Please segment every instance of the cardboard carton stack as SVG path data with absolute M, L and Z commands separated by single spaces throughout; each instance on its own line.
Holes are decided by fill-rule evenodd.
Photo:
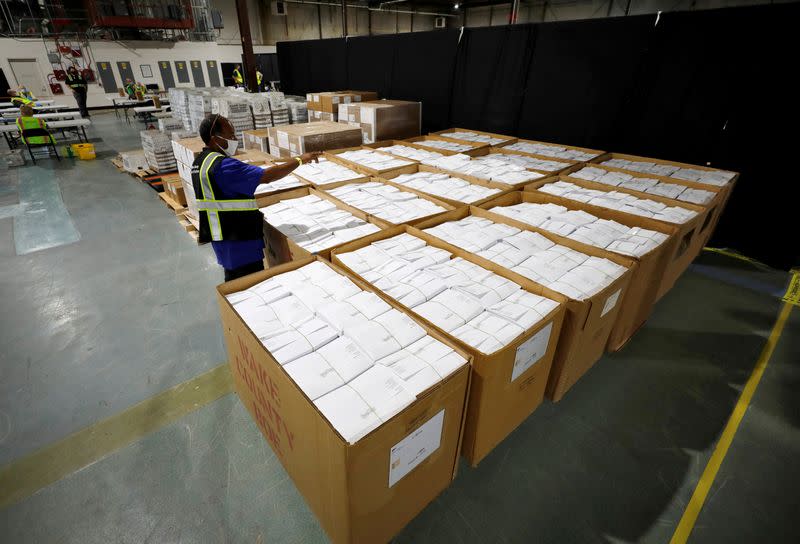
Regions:
M 594 166 L 587 166 L 569 174 L 572 177 L 583 179 L 606 185 L 615 186 L 646 193 L 654 194 L 668 198 L 700 205 L 706 205 L 715 199 L 717 193 L 712 191 L 664 182 L 657 179 L 616 171 L 611 171 Z
M 190 130 L 197 131 L 200 124 L 206 116 L 210 114 L 212 110 L 212 97 L 209 93 L 198 90 L 196 90 L 188 95 L 188 102 Z
M 196 157 L 204 148 L 204 144 L 199 137 L 194 137 L 177 140 L 172 140 L 173 153 L 176 160 L 176 164 L 179 176 L 181 180 L 187 204 L 187 209 L 186 213 L 189 219 L 197 223 L 198 217 L 196 198 L 191 177 L 191 173 L 192 165 Z
M 271 154 L 276 157 L 287 157 L 299 155 L 308 152 L 350 147 L 361 145 L 361 130 L 337 123 L 327 122 L 310 122 L 305 124 L 276 126 L 268 129 L 268 138 Z
M 253 149 L 268 153 L 269 151 L 268 129 L 255 129 L 253 130 L 244 130 L 242 136 L 244 149 L 249 150 Z
M 328 92 L 310 93 L 306 95 L 308 115 L 310 121 L 323 121 L 336 122 L 338 119 L 339 105 L 368 101 L 373 100 L 377 100 L 377 93 L 366 91 L 337 91 L 335 92 Z
M 358 103 L 339 103 L 338 108 L 338 122 L 360 127 L 363 133 L 364 143 L 372 143 L 384 140 L 409 138 L 421 134 L 421 103 L 395 100 L 382 100 Z
M 377 296 L 365 283 L 351 279 L 327 262 L 309 259 L 260 273 L 218 287 L 222 321 L 235 387 L 240 398 L 333 542 L 387 542 L 450 484 L 456 472 L 469 377 L 468 354 L 447 341 L 441 333 Z
M 158 119 L 158 130 L 168 132 L 183 130 L 184 128 L 183 122 L 181 120 L 174 117 L 163 117 Z
M 182 122 L 184 130 L 191 130 L 191 118 L 188 99 L 187 89 L 183 88 L 174 87 L 169 89 L 168 94 L 170 101 L 172 115 L 178 118 Z
M 401 190 L 396 187 L 376 181 L 346 184 L 331 189 L 327 189 L 326 192 L 349 205 L 395 225 L 402 224 L 447 211 L 445 207 L 440 204 L 411 192 Z
M 175 171 L 177 167 L 176 161 L 172 147 L 172 141 L 169 134 L 166 132 L 154 130 L 145 130 L 140 132 L 140 135 L 145 158 L 150 169 L 156 172 L 168 172 Z

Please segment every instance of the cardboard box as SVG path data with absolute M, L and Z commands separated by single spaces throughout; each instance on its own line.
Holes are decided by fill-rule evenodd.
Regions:
M 337 111 L 340 123 L 354 126 L 358 125 L 362 130 L 364 143 L 372 143 L 376 141 L 391 139 L 402 139 L 420 135 L 421 129 L 421 103 L 395 100 L 382 100 L 378 101 L 364 102 L 358 104 L 340 104 Z
M 272 449 L 332 541 L 338 544 L 349 543 L 387 542 L 444 490 L 449 486 L 456 474 L 470 374 L 469 366 L 465 365 L 445 380 L 419 395 L 416 401 L 353 445 L 345 441 L 265 348 L 232 307 L 224 296 L 252 286 L 275 275 L 293 270 L 310 263 L 314 259 L 305 259 L 266 271 L 260 272 L 220 285 L 217 289 L 222 323 L 231 371 L 237 393 Z M 390 463 L 397 462 L 396 446 L 406 445 L 423 431 L 438 431 L 440 440 L 437 448 L 402 478 L 389 485 L 394 470 Z M 452 346 L 442 334 L 417 320 L 429 335 L 449 345 L 469 361 L 469 355 L 457 346 Z M 356 285 L 367 291 L 372 289 L 355 278 Z
M 268 254 L 269 267 L 272 267 L 289 262 L 303 259 L 317 255 L 329 261 L 331 251 L 339 246 L 333 246 L 315 254 L 311 253 L 293 241 L 268 223 L 265 218 L 264 225 L 264 232 L 265 244 Z M 372 224 L 382 229 L 389 228 L 390 224 L 380 219 L 365 213 L 334 198 L 323 191 L 308 187 L 302 187 L 258 198 L 256 203 L 260 209 L 282 201 L 312 195 L 333 202 L 337 207 L 350 213 L 357 218 Z
M 469 253 L 469 260 L 493 271 L 525 287 L 533 292 L 554 300 L 565 300 L 566 314 L 545 393 L 552 401 L 558 401 L 602 356 L 622 305 L 618 303 L 625 298 L 636 263 L 632 260 L 569 240 L 558 241 L 548 233 L 540 233 L 555 242 L 586 254 L 604 258 L 630 269 L 608 286 L 590 298 L 583 300 L 570 299 L 517 273 L 476 255 Z M 422 230 L 450 221 L 460 220 L 470 215 L 487 218 L 494 222 L 507 224 L 523 230 L 534 231 L 532 227 L 474 206 L 446 213 L 419 224 L 415 228 Z M 453 252 L 462 250 L 442 240 L 442 247 Z
M 575 160 L 579 162 L 587 162 L 594 159 L 606 153 L 606 151 L 554 143 L 520 138 L 513 142 L 504 144 L 498 147 L 503 148 L 516 143 L 521 143 L 536 144 L 548 146 L 555 146 L 562 147 L 567 149 L 595 155 L 593 159 L 584 159 L 586 160 L 564 158 L 563 160 Z M 550 155 L 529 153 L 516 150 L 505 150 L 512 151 L 519 154 L 528 155 L 539 157 L 554 158 Z
M 346 185 L 363 184 L 373 180 L 396 188 L 403 192 L 409 193 L 413 194 L 422 199 L 426 200 L 444 208 L 446 212 L 457 208 L 449 204 L 432 196 L 412 190 L 401 185 L 398 185 L 376 178 L 371 179 L 365 179 L 357 181 L 344 181 L 332 183 L 319 188 L 324 192 Z M 400 224 L 414 225 L 420 222 L 436 216 L 437 214 L 431 215 L 414 219 Z M 373 215 L 372 216 L 385 223 L 388 227 L 398 225 Z M 347 206 L 347 203 L 333 195 L 328 195 L 333 199 Z
M 377 93 L 369 91 L 337 91 L 333 92 L 323 92 L 307 94 L 308 104 L 308 109 L 314 111 L 319 111 L 331 113 L 337 113 L 339 104 L 346 103 L 362 102 L 372 100 L 377 100 Z
M 668 263 L 659 287 L 656 301 L 661 299 L 672 287 L 702 249 L 705 236 L 705 229 L 709 228 L 708 210 L 700 207 L 645 193 L 647 199 L 659 202 L 671 206 L 681 207 L 695 211 L 697 215 L 682 225 L 652 220 L 651 221 L 675 227 L 677 240 L 672 256 L 668 259 Z M 636 191 L 630 191 L 563 175 L 539 180 L 526 186 L 524 191 L 536 191 L 543 185 L 561 180 L 587 188 L 606 192 L 617 191 L 636 195 Z M 588 204 L 584 204 L 584 210 L 596 215 L 610 211 L 611 209 Z M 616 212 L 623 216 L 629 216 L 625 219 L 629 221 L 634 218 L 647 219 L 640 216 L 623 212 Z M 578 201 L 565 200 L 570 203 Z
M 473 142 L 461 141 L 455 141 L 435 136 L 420 136 L 406 139 L 404 145 L 408 145 L 429 151 L 433 151 L 441 153 L 445 155 L 464 154 L 470 156 L 477 156 L 487 154 L 489 147 L 487 144 L 482 144 Z M 447 142 L 463 146 L 468 146 L 470 149 L 458 151 L 446 149 L 429 145 L 431 141 Z
M 251 150 L 242 150 L 237 152 L 234 156 L 235 159 L 245 163 L 256 166 L 263 165 L 270 165 L 274 164 L 270 156 L 266 153 L 260 150 L 249 149 Z
M 338 122 L 339 116 L 337 112 L 332 113 L 314 110 L 309 110 L 308 115 L 309 121 L 319 121 Z
M 183 188 L 182 179 L 166 179 L 161 183 L 165 193 L 169 194 L 169 196 L 179 204 L 185 207 L 187 204 L 185 192 Z
M 658 290 L 670 259 L 674 252 L 678 241 L 677 228 L 654 220 L 603 208 L 598 211 L 593 207 L 582 203 L 539 192 L 522 192 L 518 191 L 504 194 L 479 206 L 489 211 L 499 206 L 511 206 L 524 202 L 557 204 L 573 210 L 582 210 L 604 219 L 612 220 L 630 227 L 639 227 L 663 233 L 669 237 L 665 242 L 644 255 L 637 257 L 620 254 L 622 257 L 636 261 L 638 265 L 632 272 L 629 286 L 607 344 L 608 351 L 615 352 L 622 348 L 646 321 L 651 313 L 656 301 Z M 530 225 L 529 229 L 544 234 L 550 232 Z M 551 238 L 558 238 L 563 245 L 567 238 L 551 233 Z M 607 253 L 614 253 L 601 248 L 596 248 Z M 572 241 L 583 246 L 580 242 Z
M 275 146 L 286 151 L 293 156 L 308 152 L 337 149 L 361 145 L 362 141 L 361 130 L 339 123 L 323 121 L 312 122 L 292 125 L 282 125 L 268 129 L 270 148 L 272 152 L 274 142 Z M 281 153 L 277 155 L 271 153 L 275 156 L 285 156 Z
M 491 144 L 492 147 L 495 147 L 509 144 L 517 141 L 517 138 L 505 135 L 464 128 L 454 128 L 456 127 L 430 133 L 432 135 L 441 137 L 452 141 L 463 142 L 468 142 L 471 140 L 461 140 L 446 136 L 445 134 L 453 132 L 471 132 L 494 138 L 500 139 L 501 141 L 495 144 Z
M 511 186 L 501 183 L 495 182 L 456 172 L 442 170 L 431 166 L 421 164 L 417 164 L 415 169 L 410 172 L 389 172 L 376 177 L 376 179 L 389 182 L 398 187 L 420 194 L 429 194 L 392 182 L 392 179 L 404 173 L 426 172 L 445 173 L 452 177 L 462 179 L 473 184 L 496 189 L 500 192 L 483 199 L 470 203 L 466 203 L 455 200 L 452 200 L 440 195 L 431 194 L 429 195 L 449 204 L 457 208 L 469 205 L 480 205 L 502 194 L 513 190 Z
M 449 335 L 432 323 L 418 316 L 419 320 L 448 337 L 450 343 L 455 344 L 472 356 L 472 380 L 465 424 L 462 453 L 471 465 L 475 466 L 535 410 L 542 403 L 547 380 L 554 357 L 565 313 L 565 297 L 553 293 L 545 294 L 543 288 L 527 280 L 518 283 L 527 291 L 555 300 L 561 304 L 543 319 L 509 344 L 490 355 L 481 352 L 458 339 Z M 492 263 L 478 261 L 474 256 L 410 226 L 400 226 L 345 244 L 332 253 L 332 260 L 335 265 L 346 270 L 353 276 L 363 279 L 345 266 L 338 256 L 361 248 L 374 242 L 395 236 L 404 232 L 425 240 L 429 245 L 443 249 L 500 275 L 504 275 L 502 269 Z M 518 350 L 528 342 L 544 341 L 545 336 L 546 342 L 541 358 L 531 366 L 515 376 L 514 370 Z M 374 291 L 387 301 L 409 312 L 414 311 L 401 305 L 390 296 L 373 287 Z
M 370 151 L 375 151 L 374 149 L 357 146 L 326 152 L 325 157 L 329 160 L 336 162 L 356 171 L 361 172 L 370 176 L 389 176 L 393 177 L 405 173 L 412 173 L 417 171 L 418 163 L 401 157 L 398 158 L 412 163 L 408 165 L 400 167 L 381 170 L 372 169 L 361 164 L 345 159 L 340 158 L 338 155 L 344 152 L 362 149 L 366 149 Z M 394 156 L 389 154 L 383 153 L 382 155 Z
M 708 229 L 702 229 L 706 234 L 703 244 L 710 239 L 721 217 L 740 174 L 736 173 L 730 182 L 723 186 L 712 185 L 688 181 L 670 177 L 663 178 L 630 170 L 615 169 L 634 175 L 641 175 L 675 183 L 686 184 L 692 183 L 688 186 L 706 190 L 715 190 L 720 193 L 720 200 L 711 211 L 711 217 Z M 604 166 L 602 162 L 612 159 L 623 159 L 635 161 L 642 161 L 710 171 L 718 171 L 733 172 L 728 170 L 683 163 L 617 153 L 607 153 L 591 161 L 592 165 L 602 166 L 606 168 L 613 168 Z
M 247 130 L 243 131 L 243 150 L 257 150 L 265 153 L 269 153 L 268 129 L 255 129 L 253 130 Z
M 195 137 L 191 138 L 186 138 L 178 140 L 172 140 L 173 153 L 174 153 L 176 160 L 190 166 L 192 165 L 196 156 L 200 154 L 205 147 L 205 144 L 200 137 Z

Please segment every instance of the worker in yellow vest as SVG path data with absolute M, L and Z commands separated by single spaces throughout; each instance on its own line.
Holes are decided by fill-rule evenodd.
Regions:
M 134 83 L 130 78 L 126 78 L 125 83 L 124 90 L 129 99 L 136 99 L 135 94 L 136 88 L 135 90 L 136 85 Z
M 241 71 L 241 65 L 237 64 L 234 69 L 232 75 L 234 81 L 235 87 L 239 87 L 243 85 L 243 77 Z
M 257 83 L 258 90 L 260 93 L 263 89 L 262 88 L 262 82 L 263 76 L 260 70 L 258 68 L 256 69 Z
M 145 85 L 141 82 L 137 82 L 134 87 L 135 91 L 136 98 L 140 100 L 143 100 L 146 93 L 147 93 L 147 89 Z
M 23 130 L 40 128 L 46 130 L 47 126 L 44 120 L 34 117 L 34 112 L 33 107 L 29 104 L 25 104 L 20 109 L 20 115 L 16 120 L 16 124 L 20 132 L 21 138 L 25 143 L 36 144 L 42 144 L 53 143 L 52 136 L 32 136 L 24 137 Z
M 27 89 L 24 85 L 20 85 L 17 91 L 17 95 L 26 98 L 31 101 L 36 101 L 36 97 L 32 94 L 32 92 Z
M 8 89 L 7 94 L 11 99 L 11 104 L 17 107 L 20 107 L 24 105 L 33 105 L 34 101 L 24 96 L 20 95 L 18 90 Z

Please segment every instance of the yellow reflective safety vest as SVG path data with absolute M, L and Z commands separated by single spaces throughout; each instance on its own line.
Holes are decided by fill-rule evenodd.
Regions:
M 222 197 L 224 180 L 218 179 L 220 174 L 219 168 L 225 156 L 206 148 L 197 156 L 192 166 L 191 175 L 197 203 L 199 226 L 199 242 L 228 240 L 233 241 L 254 240 L 263 238 L 263 217 L 254 198 L 246 199 Z
M 261 86 L 262 81 L 263 77 L 262 73 L 259 71 L 256 72 L 257 78 L 257 85 L 260 86 Z
M 42 128 L 42 129 L 46 129 L 46 123 L 41 119 L 33 117 L 25 117 L 19 116 L 16 121 L 17 126 L 20 131 L 20 134 L 24 142 L 32 144 L 46 144 L 52 141 L 52 136 L 31 136 L 25 137 L 23 134 L 23 130 Z
M 29 104 L 33 105 L 34 101 L 23 96 L 15 96 L 11 98 L 11 102 L 14 106 L 19 107 L 25 104 Z
M 241 73 L 238 69 L 234 69 L 233 72 L 233 77 L 234 81 L 237 85 L 241 85 L 243 82 L 243 78 Z

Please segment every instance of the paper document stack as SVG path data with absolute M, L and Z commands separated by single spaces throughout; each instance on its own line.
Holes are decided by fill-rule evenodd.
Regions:
M 296 187 L 306 186 L 307 182 L 291 174 L 270 183 L 263 183 L 257 186 L 254 195 L 258 195 L 260 196 Z M 265 169 L 269 168 L 273 165 L 261 165 L 260 168 Z
M 423 147 L 441 149 L 457 152 L 463 152 L 472 150 L 474 147 L 470 145 L 442 140 L 432 140 L 434 139 L 423 140 L 425 139 L 414 142 L 415 144 Z
M 461 178 L 453 177 L 445 173 L 429 172 L 420 171 L 416 173 L 399 175 L 391 180 L 395 183 L 404 185 L 422 192 L 460 202 L 469 203 L 477 202 L 502 191 L 500 189 L 474 184 Z
M 418 395 L 441 381 L 466 364 L 466 360 L 449 347 L 427 334 L 421 326 L 407 315 L 393 308 L 373 293 L 364 290 L 319 260 L 298 269 L 274 276 L 245 290 L 226 296 L 235 310 L 274 358 L 346 441 L 353 444 L 415 401 Z
M 288 199 L 261 209 L 265 221 L 308 252 L 314 253 L 378 231 L 378 227 L 354 216 L 350 213 L 340 209 L 332 202 L 314 195 L 309 195 L 300 198 Z
M 508 139 L 499 138 L 469 131 L 452 131 L 454 132 L 442 133 L 436 135 L 453 139 L 473 142 L 491 145 L 497 145 Z
M 388 295 L 446 332 L 485 354 L 491 354 L 509 344 L 526 331 L 540 322 L 558 306 L 557 302 L 525 291 L 517 284 L 460 257 L 453 258 L 451 252 L 427 245 L 425 241 L 406 232 L 351 252 L 336 255 L 345 265 Z
M 461 154 L 456 154 L 432 162 L 430 165 L 443 169 L 511 185 L 529 182 L 544 177 L 545 174 L 528 170 L 524 165 L 519 164 L 519 160 L 525 157 L 502 154 L 495 154 L 474 158 Z
M 606 185 L 616 186 L 658 195 L 677 200 L 703 205 L 712 201 L 715 196 L 714 192 L 700 189 L 696 189 L 677 184 L 665 183 L 652 178 L 640 177 L 622 172 L 610 171 L 595 167 L 588 166 L 568 175 Z
M 629 170 L 637 172 L 647 173 L 717 186 L 723 186 L 730 182 L 736 175 L 736 173 L 722 170 L 707 170 L 692 168 L 686 168 L 675 165 L 658 163 L 645 161 L 639 161 L 615 158 L 600 163 L 606 166 Z
M 424 150 L 413 147 L 398 144 L 390 146 L 376 148 L 378 151 L 413 160 L 425 164 L 431 164 L 431 162 L 444 157 L 444 155 L 437 152 Z
M 299 177 L 309 182 L 318 186 L 322 186 L 342 181 L 347 181 L 364 178 L 363 175 L 338 163 L 320 157 L 317 163 L 308 163 L 298 167 L 293 173 Z
M 568 160 L 581 162 L 588 161 L 600 155 L 599 153 L 592 153 L 553 144 L 537 143 L 520 141 L 513 144 L 503 146 L 502 149 L 515 151 Z
M 677 206 L 669 206 L 660 202 L 636 197 L 627 193 L 612 191 L 603 191 L 585 188 L 569 182 L 559 181 L 554 183 L 548 183 L 537 189 L 539 191 L 605 208 L 613 209 L 627 213 L 675 224 L 683 224 L 695 217 L 698 212 Z
M 540 234 L 528 231 L 522 231 L 514 227 L 479 217 L 469 216 L 461 220 L 448 222 L 429 228 L 426 232 L 447 242 L 483 257 L 564 295 L 576 300 L 583 300 L 591 297 L 604 289 L 625 273 L 626 268 L 604 258 L 593 257 L 554 243 Z
M 568 238 L 590 245 L 624 255 L 639 257 L 648 253 L 669 239 L 667 235 L 656 231 L 635 227 L 629 227 L 612 220 L 601 219 L 584 211 L 574 210 L 552 203 L 541 203 L 523 202 L 515 205 L 493 207 L 490 211 Z
M 177 170 L 176 159 L 172 147 L 172 141 L 168 133 L 154 130 L 143 130 L 140 134 L 144 155 L 148 165 L 154 172 L 168 172 Z
M 367 168 L 378 171 L 384 171 L 407 166 L 413 165 L 413 162 L 370 150 L 368 149 L 358 149 L 360 150 L 348 151 L 335 154 L 340 159 L 355 163 Z
M 329 194 L 356 208 L 394 224 L 401 224 L 416 219 L 429 216 L 447 211 L 446 209 L 413 193 L 399 190 L 395 187 L 378 182 L 368 182 L 366 183 L 350 184 L 327 190 Z

